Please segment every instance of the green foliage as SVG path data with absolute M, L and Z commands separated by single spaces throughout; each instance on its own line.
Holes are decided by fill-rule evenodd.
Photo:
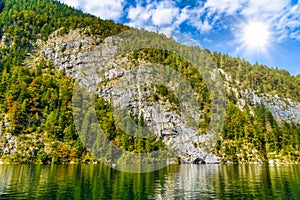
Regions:
M 97 98 L 95 105 L 96 111 L 97 116 L 101 127 L 104 133 L 110 141 L 111 141 L 116 145 L 122 149 L 127 151 L 139 153 L 143 153 L 152 152 L 158 150 L 163 146 L 162 142 L 156 139 L 156 136 L 145 138 L 141 138 L 134 136 L 126 134 L 133 131 L 128 129 L 132 128 L 127 126 L 128 130 L 122 130 L 117 126 L 115 121 L 113 115 L 110 104 L 102 98 Z M 133 115 L 133 120 L 136 121 L 136 125 L 143 126 L 144 124 L 143 119 Z
M 28 160 L 45 163 L 50 162 L 65 162 L 76 161 L 81 158 L 85 150 L 76 133 L 73 121 L 71 103 L 73 80 L 65 76 L 63 72 L 57 72 L 49 65 L 44 60 L 37 64 L 36 68 L 29 69 L 23 65 L 25 57 L 35 48 L 35 44 L 37 40 L 47 40 L 49 35 L 60 28 L 59 34 L 65 34 L 71 29 L 81 28 L 87 35 L 96 35 L 101 39 L 129 28 L 115 23 L 111 21 L 102 20 L 93 16 L 71 8 L 54 0 L 29 0 L 25 1 L 13 0 L 7 0 L 5 1 L 0 1 L 0 35 L 2 39 L 0 51 L 0 71 L 1 75 L 0 82 L 0 111 L 1 115 L 0 120 L 2 124 L 4 119 L 9 122 L 9 127 L 5 128 L 3 135 L 7 133 L 15 137 L 21 138 L 26 135 L 26 140 L 22 141 L 25 145 L 34 146 L 40 149 L 38 155 L 33 157 L 31 155 L 33 150 L 18 148 L 14 154 L 12 162 L 30 161 Z M 29 144 L 30 138 L 37 134 L 43 144 Z M 7 141 L 0 141 L 1 146 L 7 145 Z M 19 154 L 22 151 L 27 152 Z
M 73 80 L 67 77 L 61 72 L 57 72 L 52 74 L 44 73 L 40 74 L 36 72 L 41 69 L 37 68 L 30 69 L 26 67 L 19 66 L 17 67 L 12 67 L 10 76 L 7 78 L 5 87 L 4 89 L 6 94 L 2 95 L 0 113 L 5 113 L 9 126 L 4 131 L 20 138 L 24 136 L 28 137 L 36 135 L 39 135 L 44 142 L 58 141 L 62 144 L 73 143 L 79 140 L 74 127 L 73 121 L 71 100 L 72 94 Z M 43 162 L 47 161 L 46 157 L 51 155 L 45 156 L 45 153 L 39 153 L 37 159 Z M 64 146 L 66 151 L 61 154 L 69 155 L 72 150 L 72 146 Z M 81 156 L 84 150 L 77 148 L 77 157 Z M 44 144 L 31 144 L 36 147 L 44 149 Z M 54 145 L 52 148 L 57 149 L 63 149 Z M 2 74 L 7 72 L 3 71 Z M 20 152 L 22 149 L 18 149 Z M 28 145 L 29 141 L 26 142 Z
M 157 96 L 157 94 L 154 94 L 153 98 L 157 101 L 159 98 L 160 95 L 162 97 L 163 101 L 164 101 L 168 100 L 170 104 L 171 104 L 177 108 L 179 107 L 179 101 L 175 94 L 165 86 L 163 85 L 157 85 L 156 90 L 159 96 Z
M 272 113 L 261 104 L 257 104 L 254 108 L 254 115 L 251 114 L 249 107 L 242 111 L 232 103 L 228 103 L 226 119 L 224 128 L 221 134 L 220 139 L 216 148 L 216 153 L 221 156 L 223 161 L 242 162 L 249 162 L 275 160 L 279 162 L 284 161 L 299 161 L 300 155 L 300 137 L 299 126 L 298 126 L 284 122 L 282 124 L 278 124 L 272 115 Z
M 85 147 L 76 132 L 73 120 L 71 99 L 72 95 L 73 80 L 65 76 L 64 71 L 55 71 L 52 66 L 43 60 L 31 69 L 24 65 L 24 60 L 28 54 L 32 53 L 38 40 L 46 41 L 53 31 L 59 30 L 58 34 L 65 34 L 72 29 L 80 29 L 87 35 L 95 35 L 102 40 L 107 37 L 125 31 L 128 27 L 98 18 L 71 8 L 54 0 L 0 0 L 0 35 L 1 39 L 0 58 L 0 121 L 2 130 L 0 137 L 0 159 L 24 163 L 31 162 L 52 163 L 92 161 L 93 159 L 88 152 L 93 147 Z M 285 122 L 278 124 L 271 112 L 262 105 L 249 105 L 242 111 L 235 104 L 239 99 L 231 89 L 228 93 L 228 105 L 225 125 L 215 149 L 215 153 L 225 161 L 242 162 L 273 160 L 299 161 L 300 155 L 300 126 Z M 234 58 L 216 53 L 212 53 L 213 58 L 217 66 L 225 71 L 233 79 L 229 86 L 242 90 L 255 90 L 259 93 L 277 94 L 284 97 L 288 97 L 300 102 L 300 76 L 295 77 L 290 75 L 287 71 L 270 68 L 256 64 L 251 66 L 249 62 L 239 58 Z M 140 59 L 169 66 L 179 72 L 191 85 L 196 94 L 200 107 L 198 111 L 204 115 L 199 128 L 203 134 L 208 129 L 211 113 L 211 103 L 210 94 L 201 74 L 188 61 L 174 53 L 155 49 L 141 49 L 130 54 L 131 60 L 137 64 Z M 108 139 L 114 144 L 126 151 L 139 153 L 150 152 L 160 149 L 164 144 L 154 136 L 144 139 L 124 133 L 132 131 L 130 125 L 123 131 L 117 126 L 111 109 L 111 105 L 102 98 L 97 98 L 96 103 L 96 111 L 100 125 Z M 163 85 L 157 85 L 153 99 L 167 101 L 176 105 L 179 101 L 175 94 Z M 99 155 L 103 160 L 108 161 L 118 152 L 109 145 L 107 150 L 95 148 L 93 155 Z M 84 141 L 97 141 L 96 146 L 106 141 L 102 136 L 92 134 L 85 137 Z M 82 118 L 81 130 L 88 129 L 92 113 L 88 111 Z M 144 118 L 132 114 L 132 118 L 136 125 L 145 126 Z M 15 143 L 11 138 L 18 138 L 19 145 L 8 146 Z M 185 93 L 185 89 L 180 89 L 179 93 Z
M 252 66 L 249 62 L 239 58 L 233 58 L 227 55 L 223 55 L 215 52 L 212 55 L 217 67 L 223 69 L 227 74 L 231 76 L 232 80 L 235 80 L 239 82 L 234 81 L 231 83 L 234 87 L 242 89 L 255 90 L 260 93 L 278 94 L 279 96 L 293 99 L 300 102 L 300 84 L 299 77 L 291 76 L 288 71 L 284 70 L 280 70 L 273 68 L 268 68 L 267 66 L 263 65 L 256 64 Z
M 233 90 L 227 91 L 228 102 L 225 126 L 221 134 L 220 140 L 216 149 L 217 154 L 225 161 L 230 160 L 234 162 L 246 162 L 274 160 L 279 161 L 299 161 L 300 156 L 299 147 L 300 142 L 299 137 L 300 134 L 299 129 L 300 126 L 285 122 L 278 124 L 271 112 L 262 105 L 247 105 L 245 110 L 241 111 L 235 104 L 237 103 L 237 98 Z M 212 55 L 217 66 L 222 69 L 231 77 L 230 86 L 240 90 L 257 91 L 258 94 L 262 93 L 274 95 L 278 95 L 284 98 L 290 98 L 297 102 L 300 102 L 300 81 L 299 77 L 292 76 L 286 71 L 267 67 L 263 65 L 256 64 L 252 66 L 249 62 L 239 58 L 234 58 L 214 52 Z M 252 111 L 249 109 L 254 106 Z
M 180 56 L 175 53 L 164 50 L 156 49 L 146 49 L 148 48 L 132 52 L 133 53 L 129 55 L 133 62 L 139 59 L 149 61 L 152 63 L 162 64 L 168 66 L 173 69 L 179 72 L 191 86 L 195 94 L 198 101 L 199 113 L 203 113 L 204 117 L 200 120 L 199 131 L 203 133 L 207 132 L 209 126 L 211 113 L 211 98 L 208 89 L 207 85 L 203 79 L 202 74 L 184 58 Z M 153 94 L 153 100 L 157 101 L 160 99 L 165 101 L 168 100 L 172 105 L 175 110 L 179 108 L 179 100 L 173 92 L 163 85 L 156 85 L 156 93 Z M 187 93 L 184 88 L 179 87 L 177 93 L 178 95 Z M 169 78 L 172 79 L 172 77 Z
M 40 1 L 32 0 L 23 1 L 15 0 L 6 0 L 4 5 L 2 0 L 0 3 L 0 10 L 2 7 L 2 11 L 0 14 L 0 26 L 1 30 L 0 35 L 4 40 L 4 45 L 7 47 L 1 49 L 1 65 L 0 69 L 9 68 L 13 65 L 21 65 L 24 58 L 34 47 L 35 43 L 38 39 L 47 40 L 49 35 L 55 31 L 61 28 L 59 34 L 65 34 L 71 29 L 75 29 L 79 28 L 85 30 L 86 34 L 91 35 L 96 35 L 103 39 L 108 36 L 114 35 L 129 28 L 116 24 L 111 21 L 102 20 L 91 15 L 82 13 L 81 11 L 73 9 L 54 0 L 38 0 Z

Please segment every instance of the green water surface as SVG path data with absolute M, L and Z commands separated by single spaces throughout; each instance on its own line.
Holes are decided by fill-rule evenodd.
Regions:
M 132 174 L 114 170 L 104 165 L 0 165 L 0 199 L 131 199 L 237 199 L 300 199 L 300 165 L 172 165 L 157 171 L 146 173 L 138 173 Z

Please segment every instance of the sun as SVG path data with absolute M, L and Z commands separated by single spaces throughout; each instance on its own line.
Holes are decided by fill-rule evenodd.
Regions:
M 243 43 L 246 47 L 247 48 L 253 50 L 265 50 L 268 45 L 269 46 L 271 33 L 270 33 L 268 25 L 261 22 L 253 21 L 244 25 L 244 26 L 242 29 L 242 38 L 241 38 Z

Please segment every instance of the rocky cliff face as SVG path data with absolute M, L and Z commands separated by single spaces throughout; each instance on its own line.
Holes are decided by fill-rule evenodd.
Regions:
M 245 94 L 245 99 L 249 99 L 253 104 L 260 103 L 264 104 L 272 113 L 278 122 L 284 121 L 291 122 L 295 124 L 300 124 L 300 104 L 293 100 L 288 98 L 279 98 L 278 95 L 260 94 L 255 93 L 255 91 L 251 92 L 246 91 Z
M 141 60 L 134 62 L 127 56 L 119 56 L 113 59 L 110 58 L 116 50 L 110 38 L 106 39 L 106 45 L 97 50 L 97 46 L 101 41 L 96 37 L 92 37 L 84 35 L 84 30 L 74 30 L 63 36 L 58 36 L 58 31 L 51 36 L 48 41 L 44 43 L 40 42 L 36 43 L 38 47 L 30 63 L 35 60 L 44 59 L 51 62 L 59 70 L 65 70 L 66 74 L 74 78 L 89 91 L 95 90 L 96 94 L 103 97 L 108 101 L 113 102 L 114 107 L 130 110 L 136 116 L 142 117 L 147 127 L 160 139 L 177 153 L 183 162 L 188 163 L 196 162 L 219 163 L 218 158 L 212 154 L 208 149 L 197 145 L 208 143 L 211 135 L 197 135 L 197 128 L 189 126 L 184 115 L 181 114 L 179 109 L 168 101 L 163 101 L 162 99 L 154 100 L 153 97 L 156 91 L 157 77 L 153 80 L 153 75 L 158 68 L 153 67 L 151 63 Z M 262 103 L 269 108 L 278 121 L 284 120 L 300 124 L 300 104 L 290 99 L 285 99 L 267 94 L 258 94 L 254 91 L 241 91 L 236 88 L 232 88 L 238 98 L 238 105 L 242 110 L 247 100 L 253 104 L 258 103 Z M 194 113 L 193 107 L 189 105 L 185 105 L 185 113 Z M 177 84 L 170 82 L 169 87 Z M 158 71 L 159 74 L 164 73 L 164 71 Z M 229 80 L 224 79 L 224 83 Z M 227 89 L 231 88 L 227 84 Z
M 108 37 L 105 41 L 105 45 L 100 48 L 96 45 L 100 42 L 97 38 L 88 37 L 78 30 L 74 30 L 63 36 L 57 36 L 57 32 L 53 34 L 47 42 L 38 44 L 39 47 L 32 59 L 35 60 L 44 59 L 47 61 L 51 61 L 58 70 L 65 70 L 66 74 L 76 79 L 80 85 L 85 87 L 88 91 L 95 90 L 96 94 L 103 97 L 108 101 L 113 102 L 114 107 L 128 110 L 136 116 L 141 116 L 147 128 L 156 135 L 157 139 L 161 139 L 164 143 L 173 149 L 179 156 L 184 163 L 200 162 L 203 160 L 209 163 L 214 163 L 218 162 L 217 158 L 205 149 L 197 146 L 197 144 L 202 144 L 209 140 L 209 135 L 197 135 L 198 131 L 196 127 L 192 127 L 187 124 L 187 118 L 179 113 L 181 111 L 169 102 L 161 99 L 154 101 L 153 96 L 155 93 L 155 88 L 158 83 L 165 84 L 164 77 L 153 76 L 154 73 L 163 74 L 167 73 L 161 67 L 154 67 L 148 62 L 141 60 L 135 63 L 127 57 L 120 56 L 116 58 L 112 59 L 111 58 L 115 51 L 114 47 Z M 196 113 L 192 105 L 183 105 L 186 113 Z M 180 82 L 180 77 L 177 77 L 178 83 L 170 82 L 168 86 L 172 87 Z M 166 74 L 165 78 L 170 75 Z M 173 76 L 179 75 L 175 73 Z
M 224 81 L 227 89 L 233 91 L 237 100 L 237 104 L 240 109 L 244 109 L 247 101 L 251 105 L 260 104 L 264 104 L 265 107 L 269 109 L 279 124 L 283 121 L 296 124 L 300 124 L 300 103 L 292 99 L 288 98 L 279 97 L 277 94 L 273 95 L 266 93 L 259 93 L 254 90 L 243 90 L 238 87 L 234 87 L 228 82 L 232 82 L 232 78 L 225 74 L 223 70 L 220 70 L 222 74 L 224 74 L 225 79 Z M 239 86 L 238 82 L 235 83 Z

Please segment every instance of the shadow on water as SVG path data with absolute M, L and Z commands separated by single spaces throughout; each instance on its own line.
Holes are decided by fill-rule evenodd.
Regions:
M 157 171 L 146 173 L 128 173 L 114 170 L 104 165 L 0 165 L 0 199 L 28 199 L 32 198 L 37 199 L 233 199 L 237 198 L 242 199 L 300 199 L 300 165 L 188 165 L 171 165 Z M 122 166 L 125 167 L 135 167 L 137 172 L 142 166 Z

